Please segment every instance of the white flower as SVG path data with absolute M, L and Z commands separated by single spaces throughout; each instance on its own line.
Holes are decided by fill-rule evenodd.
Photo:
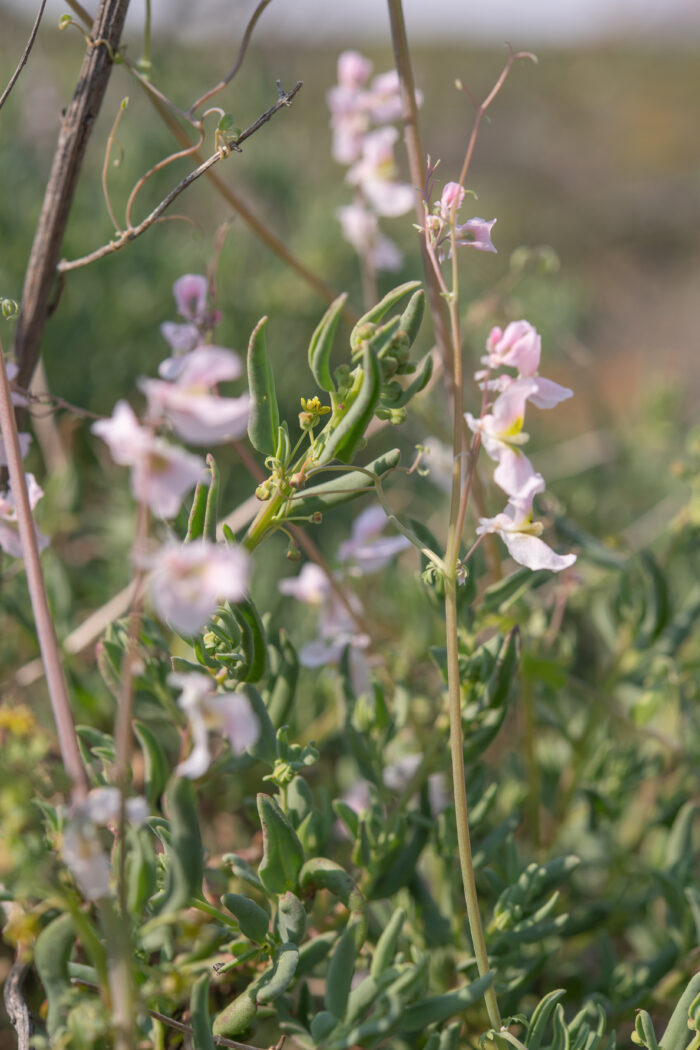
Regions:
M 129 405 L 124 401 L 119 401 L 115 406 L 111 419 L 97 421 L 90 429 L 107 443 L 112 457 L 118 464 L 132 466 L 131 481 L 132 493 L 139 502 L 146 503 L 155 514 L 163 518 L 170 518 L 178 514 L 184 495 L 197 484 L 207 479 L 205 465 L 202 459 L 155 436 L 150 429 L 141 426 Z
M 410 541 L 402 535 L 388 537 L 380 535 L 389 522 L 385 512 L 381 506 L 377 504 L 365 509 L 354 522 L 350 540 L 343 542 L 338 550 L 338 559 L 342 562 L 352 562 L 352 575 L 362 575 L 377 571 L 387 565 L 396 555 L 410 546 Z
M 500 536 L 514 561 L 534 571 L 542 569 L 558 572 L 572 565 L 576 560 L 576 554 L 558 555 L 539 537 L 542 531 L 542 523 L 532 521 L 532 504 L 535 493 L 542 491 L 544 484 L 536 475 L 523 490 L 520 496 L 509 501 L 504 511 L 493 518 L 481 518 L 476 530 L 477 534 L 494 533 Z
M 216 693 L 215 684 L 209 676 L 195 672 L 186 674 L 171 674 L 168 679 L 169 683 L 180 689 L 179 705 L 187 715 L 194 745 L 192 752 L 176 769 L 176 775 L 194 779 L 203 775 L 211 763 L 208 737 L 210 728 L 217 728 L 226 736 L 235 755 L 241 755 L 258 740 L 260 729 L 259 722 L 247 697 L 237 693 Z
M 97 900 L 111 895 L 110 879 L 111 875 L 110 861 L 101 844 L 97 830 L 97 826 L 105 826 L 116 821 L 119 815 L 121 795 L 117 787 L 103 786 L 90 791 L 85 801 L 74 806 L 62 833 L 61 853 L 65 863 L 70 869 L 88 900 Z M 131 824 L 142 824 L 150 814 L 148 805 L 144 797 L 138 796 L 126 800 L 125 806 L 127 819 Z
M 397 171 L 393 153 L 394 143 L 398 137 L 398 131 L 392 127 L 381 127 L 367 134 L 362 141 L 362 155 L 348 172 L 347 179 L 352 185 L 359 186 L 366 198 L 378 215 L 393 217 L 403 215 L 412 208 L 415 202 L 415 193 L 411 186 L 397 181 Z
M 249 554 L 239 546 L 225 546 L 203 540 L 186 544 L 171 542 L 162 547 L 151 560 L 150 596 L 154 607 L 159 616 L 181 633 L 193 634 L 199 631 L 214 613 L 220 600 L 239 601 L 245 596 L 250 568 Z
M 403 263 L 403 255 L 393 241 L 380 232 L 377 216 L 367 208 L 359 204 L 350 204 L 337 209 L 336 214 L 341 224 L 343 236 L 355 249 L 359 254 L 367 259 L 373 270 L 398 271 Z
M 248 393 L 236 398 L 226 398 L 212 392 L 217 383 L 238 378 L 243 370 L 238 355 L 221 347 L 201 346 L 175 361 L 165 372 L 171 379 L 142 379 L 140 385 L 148 399 L 149 413 L 154 420 L 168 418 L 179 437 L 192 444 L 207 445 L 228 439 L 241 437 L 247 430 L 250 402 Z
M 5 492 L 0 493 L 0 547 L 8 554 L 13 557 L 22 557 L 23 553 L 20 539 L 15 498 L 10 484 Z M 27 486 L 30 509 L 32 512 L 43 495 L 43 491 L 31 473 L 26 473 L 25 478 Z M 48 539 L 34 526 L 36 539 L 39 551 L 43 550 L 48 544 Z
M 320 605 L 328 596 L 330 592 L 330 582 L 327 575 L 316 563 L 306 562 L 297 577 L 291 577 L 280 580 L 278 585 L 280 592 L 308 604 Z

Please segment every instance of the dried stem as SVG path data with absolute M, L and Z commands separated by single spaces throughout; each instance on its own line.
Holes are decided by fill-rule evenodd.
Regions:
M 18 64 L 11 78 L 0 99 L 0 110 L 3 107 L 20 75 L 22 70 L 28 59 L 34 43 L 44 11 L 46 0 L 41 0 L 40 6 L 28 40 Z
M 62 242 L 86 148 L 103 100 L 113 65 L 111 56 L 119 46 L 129 0 L 101 0 L 92 29 L 92 39 L 106 42 L 88 46 L 72 100 L 65 113 L 28 264 L 14 343 L 15 356 L 19 367 L 18 381 L 21 386 L 28 386 L 38 358 L 42 335 L 52 307 L 51 294 Z
M 72 784 L 73 798 L 78 800 L 87 794 L 87 780 L 80 754 L 56 637 L 46 591 L 20 450 L 14 412 L 2 348 L 0 343 L 0 424 L 8 462 L 8 471 L 14 499 L 30 597 L 35 620 L 37 634 L 57 731 L 63 764 Z
M 89 254 L 76 260 L 59 262 L 57 269 L 61 274 L 87 265 L 119 250 L 138 237 L 158 221 L 167 209 L 181 193 L 219 161 L 230 154 L 230 148 L 220 148 L 180 182 L 153 210 L 138 226 L 125 230 L 118 238 Z M 283 107 L 288 107 L 303 85 L 300 80 L 290 92 L 281 94 L 277 101 L 237 138 L 236 147 L 255 133 Z

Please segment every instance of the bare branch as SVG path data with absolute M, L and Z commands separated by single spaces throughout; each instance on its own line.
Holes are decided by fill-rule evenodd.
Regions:
M 153 210 L 138 226 L 128 229 L 108 244 L 81 258 L 70 261 L 61 261 L 57 267 L 60 274 L 85 266 L 117 251 L 138 237 L 159 220 L 170 205 L 190 185 L 219 161 L 230 154 L 232 147 L 221 147 L 180 182 Z M 265 112 L 247 129 L 237 139 L 234 148 L 250 137 L 272 118 L 279 109 L 290 105 L 293 99 L 304 83 L 300 80 L 290 92 L 281 94 L 276 103 Z
M 246 52 L 256 24 L 266 7 L 270 4 L 272 0 L 260 0 L 246 27 L 236 60 L 231 70 L 221 82 L 193 103 L 188 112 L 191 117 L 195 110 L 225 87 L 232 80 L 239 70 L 244 60 Z
M 73 98 L 64 117 L 25 277 L 21 310 L 16 329 L 14 348 L 19 369 L 18 382 L 24 387 L 28 386 L 38 358 L 41 339 L 50 311 L 51 292 L 66 226 L 87 144 L 105 94 L 113 63 L 110 56 L 118 47 L 130 0 L 101 0 L 92 31 L 92 39 L 106 42 L 91 45 L 86 52 Z
M 26 1002 L 22 994 L 22 985 L 25 975 L 29 968 L 29 963 L 17 960 L 11 968 L 4 985 L 4 1001 L 8 1016 L 17 1033 L 17 1042 L 18 1050 L 29 1050 L 30 1042 L 33 1032 L 33 1026 L 31 1016 Z
M 0 99 L 0 109 L 1 109 L 12 90 L 23 68 L 27 61 L 35 40 L 44 10 L 46 2 L 46 0 L 41 0 L 40 7 L 28 40 L 17 67 Z

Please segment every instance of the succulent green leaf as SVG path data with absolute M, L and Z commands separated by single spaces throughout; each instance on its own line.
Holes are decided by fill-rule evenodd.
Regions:
M 261 823 L 263 836 L 263 856 L 257 873 L 267 892 L 282 894 L 289 890 L 296 891 L 304 859 L 303 848 L 292 826 L 275 800 L 270 796 L 260 793 L 257 797 L 258 811 Z
M 326 1009 L 341 1021 L 345 1016 L 357 955 L 357 948 L 355 931 L 348 926 L 339 938 L 329 964 L 326 987 L 325 1003 Z
M 144 792 L 150 804 L 155 805 L 160 797 L 167 781 L 168 773 L 168 767 L 166 757 L 162 747 L 156 736 L 148 725 L 136 719 L 133 724 L 133 728 L 141 749 L 144 760 Z
M 356 498 L 374 487 L 374 481 L 368 474 L 378 478 L 388 471 L 394 469 L 400 461 L 400 449 L 393 449 L 371 462 L 361 471 L 351 471 L 335 477 L 331 480 L 305 489 L 300 497 L 294 499 L 291 504 L 293 516 L 306 517 L 318 512 L 322 513 Z
M 213 1026 L 213 1035 L 233 1039 L 243 1033 L 249 1028 L 256 1016 L 258 1007 L 256 1002 L 247 992 L 243 992 L 216 1017 Z
M 398 908 L 393 914 L 389 922 L 384 929 L 377 943 L 370 968 L 370 975 L 377 978 L 392 964 L 401 931 L 406 918 L 406 913 L 403 908 Z
M 272 967 L 264 974 L 260 982 L 256 982 L 256 1002 L 261 1003 L 269 1003 L 284 993 L 294 979 L 299 959 L 299 950 L 297 944 L 289 942 L 283 944 L 277 949 Z
M 165 808 L 169 818 L 171 835 L 170 846 L 166 848 L 166 877 L 164 893 L 157 910 L 159 914 L 166 914 L 180 910 L 188 906 L 194 898 L 200 895 L 203 875 L 203 849 L 193 787 L 188 778 L 173 777 L 165 791 Z
M 381 375 L 378 359 L 368 344 L 363 351 L 361 365 L 361 380 L 357 392 L 353 395 L 345 412 L 337 422 L 332 421 L 327 425 L 333 427 L 328 432 L 318 459 L 319 465 L 334 459 L 350 463 L 360 445 L 378 402 L 381 388 Z
M 199 539 L 203 536 L 207 505 L 208 493 L 209 485 L 205 482 L 199 482 L 196 487 L 188 520 L 188 525 L 184 543 L 188 543 Z
M 70 992 L 71 984 L 68 966 L 71 954 L 76 942 L 76 932 L 72 916 L 68 913 L 64 913 L 51 921 L 40 933 L 34 947 L 34 964 L 46 994 L 48 1006 L 47 1021 L 47 1029 L 50 1037 L 55 1036 L 64 1024 L 67 1010 L 66 999 Z
M 301 869 L 299 876 L 299 884 L 303 896 L 308 896 L 321 889 L 328 890 L 340 899 L 346 906 L 350 908 L 350 896 L 355 888 L 355 882 L 345 870 L 335 862 L 327 858 L 321 857 L 315 857 L 306 862 Z
M 267 668 L 267 641 L 263 624 L 256 607 L 251 598 L 247 597 L 234 604 L 228 606 L 233 614 L 241 632 L 240 646 L 243 656 L 243 662 L 237 669 L 236 673 L 241 681 L 252 682 L 258 682 L 264 675 Z
M 296 895 L 289 891 L 279 900 L 277 916 L 280 936 L 288 942 L 300 943 L 306 930 L 306 912 L 302 903 Z
M 406 296 L 420 288 L 420 281 L 411 281 L 398 286 L 390 292 L 378 303 L 359 319 L 352 332 L 350 340 L 352 348 L 356 349 L 363 340 L 363 330 L 366 325 L 375 323 L 382 319 L 386 314 Z
M 276 733 L 269 716 L 267 708 L 258 690 L 251 684 L 247 683 L 240 690 L 248 699 L 258 721 L 260 731 L 257 741 L 247 750 L 250 755 L 273 766 L 278 755 Z
M 263 943 L 268 934 L 269 922 L 269 917 L 266 911 L 254 901 L 244 895 L 233 893 L 226 893 L 221 898 L 222 905 L 235 916 L 243 934 L 251 940 L 259 944 Z
M 688 1022 L 690 1009 L 700 992 L 700 972 L 691 978 L 675 1008 L 660 1041 L 661 1050 L 676 1050 L 676 1048 L 685 1047 L 689 1033 Z
M 210 979 L 209 974 L 205 972 L 195 983 L 192 988 L 190 1002 L 190 1015 L 193 1032 L 193 1045 L 199 1050 L 215 1050 L 215 1045 L 209 1013 L 209 987 Z
M 213 454 L 209 453 L 206 458 L 206 462 L 211 474 L 211 480 L 208 488 L 203 529 L 203 538 L 212 542 L 216 542 L 216 537 L 218 518 L 218 506 L 220 491 L 220 473 Z

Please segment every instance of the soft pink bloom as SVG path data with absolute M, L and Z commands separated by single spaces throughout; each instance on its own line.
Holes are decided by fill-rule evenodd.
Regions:
M 348 50 L 341 53 L 338 59 L 337 68 L 338 83 L 343 87 L 355 90 L 360 89 L 368 81 L 373 69 L 373 63 L 359 52 L 352 50 Z
M 137 501 L 148 505 L 153 513 L 163 518 L 173 518 L 178 512 L 185 494 L 207 477 L 204 463 L 201 458 L 174 446 L 154 435 L 150 429 L 141 426 L 129 405 L 121 400 L 115 407 L 112 418 L 96 422 L 90 429 L 106 442 L 115 463 L 132 467 L 131 480 L 132 492 Z
M 61 853 L 64 861 L 73 874 L 87 900 L 97 900 L 110 896 L 112 892 L 110 884 L 111 868 L 109 859 L 101 844 L 97 831 L 97 826 L 105 826 L 116 821 L 119 817 L 121 798 L 119 788 L 104 786 L 91 790 L 85 801 L 74 806 L 62 831 Z M 138 796 L 126 800 L 126 815 L 129 822 L 136 825 L 143 823 L 149 815 L 149 808 L 145 798 Z
M 496 253 L 497 251 L 491 240 L 491 230 L 497 219 L 488 221 L 475 216 L 463 224 L 455 226 L 456 246 L 469 246 L 484 251 Z
M 247 429 L 250 401 L 248 393 L 236 398 L 224 398 L 212 391 L 218 382 L 237 378 L 241 373 L 241 361 L 234 352 L 219 347 L 202 346 L 178 360 L 173 381 L 158 379 L 144 379 L 139 382 L 148 400 L 149 413 L 154 420 L 167 418 L 180 438 L 193 444 L 208 445 L 243 436 Z
M 174 282 L 173 292 L 179 313 L 188 320 L 200 325 L 207 315 L 208 283 L 206 277 L 201 275 L 185 274 Z
M 536 375 L 532 380 L 535 384 L 535 388 L 529 396 L 529 400 L 537 407 L 541 409 L 551 409 L 561 402 L 570 398 L 573 396 L 573 391 L 551 380 Z
M 337 209 L 336 214 L 340 222 L 344 238 L 353 246 L 360 256 L 366 258 L 373 270 L 398 271 L 403 263 L 403 256 L 396 244 L 379 231 L 378 219 L 376 215 L 360 204 L 350 204 Z
M 493 518 L 481 518 L 477 527 L 477 534 L 494 533 L 500 536 L 514 561 L 534 571 L 542 569 L 558 572 L 572 565 L 576 560 L 576 554 L 558 555 L 539 537 L 542 531 L 541 523 L 532 521 L 532 503 L 535 494 L 542 490 L 543 485 L 534 478 L 531 484 L 522 490 L 519 496 L 509 501 L 504 511 Z
M 9 555 L 13 557 L 22 557 L 23 553 L 20 539 L 15 499 L 10 484 L 5 492 L 0 492 L 0 547 Z M 43 495 L 43 491 L 31 473 L 26 473 L 25 477 L 30 507 L 32 513 Z M 39 551 L 43 550 L 48 544 L 48 539 L 34 526 L 36 539 Z
M 534 380 L 528 379 L 518 383 L 513 383 L 497 398 L 489 412 L 479 419 L 475 418 L 471 413 L 466 413 L 465 418 L 471 431 L 481 433 L 483 445 L 488 455 L 495 460 L 499 459 L 503 449 L 524 444 L 528 437 L 522 431 L 527 400 L 536 388 Z
M 260 729 L 259 722 L 247 697 L 243 694 L 227 692 L 217 694 L 215 681 L 209 675 L 194 673 L 171 674 L 168 679 L 169 683 L 180 689 L 181 693 L 178 703 L 188 717 L 194 746 L 189 756 L 175 769 L 176 775 L 194 779 L 203 775 L 212 763 L 209 747 L 209 730 L 215 728 L 227 737 L 234 755 L 241 755 L 258 740 Z
M 163 546 L 150 561 L 152 570 L 149 589 L 152 603 L 159 616 L 183 634 L 193 634 L 199 631 L 214 613 L 220 601 L 226 599 L 235 602 L 243 598 L 246 592 L 250 568 L 250 557 L 243 548 L 236 546 L 224 546 L 203 540 L 186 544 L 171 542 Z
M 359 187 L 370 204 L 379 215 L 393 217 L 404 214 L 414 206 L 415 194 L 411 186 L 397 181 L 397 170 L 394 157 L 393 148 L 399 132 L 393 127 L 381 127 L 367 134 L 363 139 L 361 156 L 348 173 L 347 179 L 351 184 Z
M 503 366 L 515 368 L 520 376 L 534 376 L 538 371 L 541 353 L 541 337 L 533 326 L 525 320 L 510 322 L 504 331 L 499 327 L 494 327 L 489 334 L 486 345 L 488 353 L 481 361 L 492 370 Z
M 452 181 L 447 183 L 444 187 L 441 195 L 440 204 L 440 218 L 444 221 L 449 221 L 453 212 L 459 210 L 465 195 L 465 190 L 460 184 Z
M 21 432 L 18 434 L 19 442 L 20 454 L 23 459 L 26 456 L 32 439 L 30 433 Z M 4 442 L 0 436 L 0 466 L 7 466 L 8 461 Z
M 298 576 L 285 578 L 279 581 L 278 586 L 281 593 L 295 598 L 307 604 L 320 605 L 327 597 L 330 592 L 331 586 L 327 575 L 316 563 L 306 562 Z
M 199 345 L 201 337 L 199 330 L 196 325 L 191 323 L 181 324 L 173 322 L 163 322 L 160 327 L 161 333 L 172 349 L 178 354 L 186 353 L 192 351 Z M 162 365 L 158 367 L 160 373 Z
M 391 70 L 375 77 L 365 99 L 365 105 L 373 123 L 378 124 L 391 123 L 400 119 L 403 113 L 399 78 L 396 70 Z M 417 91 L 417 99 L 419 106 L 422 99 Z
M 386 513 L 379 504 L 366 508 L 353 523 L 351 538 L 341 544 L 338 553 L 339 562 L 352 562 L 351 571 L 353 575 L 362 575 L 377 571 L 387 565 L 396 555 L 410 546 L 410 541 L 402 535 L 388 537 L 380 535 L 389 523 Z
M 11 361 L 6 363 L 6 373 L 8 381 L 11 385 L 15 381 L 19 372 L 19 368 L 16 363 Z M 11 400 L 13 405 L 18 406 L 25 406 L 28 404 L 28 400 L 26 396 L 17 392 L 11 392 Z
M 500 452 L 498 459 L 498 464 L 494 472 L 494 481 L 509 497 L 515 498 L 535 480 L 539 486 L 538 491 L 543 491 L 545 487 L 544 480 L 540 474 L 536 472 L 530 460 L 523 452 L 516 448 L 504 447 Z

